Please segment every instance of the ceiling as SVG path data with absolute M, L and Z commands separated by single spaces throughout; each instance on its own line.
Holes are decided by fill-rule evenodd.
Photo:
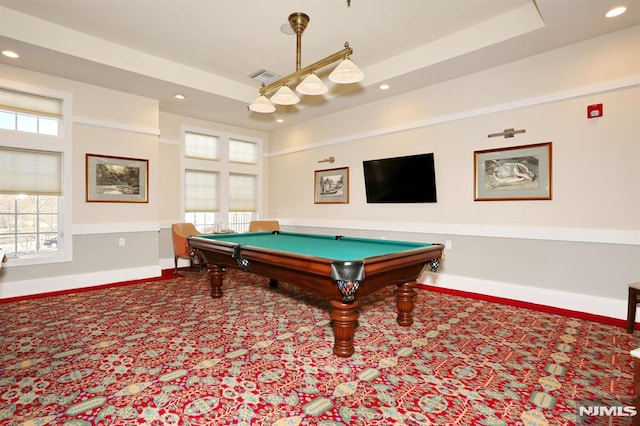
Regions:
M 280 0 L 273 2 L 244 0 L 0 0 L 0 50 L 15 50 L 21 57 L 13 59 L 0 55 L 2 63 L 157 99 L 163 111 L 264 131 L 270 131 L 492 67 L 632 26 L 640 24 L 640 0 L 351 0 L 350 7 L 345 0 Z M 298 105 L 278 108 L 274 114 L 260 114 L 248 111 L 247 105 L 257 97 L 261 83 L 248 76 L 261 68 L 284 76 L 295 71 L 296 37 L 280 28 L 288 29 L 287 16 L 294 12 L 304 12 L 311 18 L 302 38 L 302 67 L 306 66 L 342 49 L 347 40 L 354 51 L 351 58 L 365 73 L 365 81 L 350 85 L 330 86 L 330 93 L 319 97 L 304 96 Z M 627 14 L 611 19 L 603 18 L 606 10 L 621 4 L 628 6 Z M 172 98 L 175 93 L 185 94 L 187 99 L 180 101 Z M 331 66 L 317 73 L 323 78 L 331 70 Z M 390 90 L 382 91 L 378 87 L 382 83 L 390 84 Z

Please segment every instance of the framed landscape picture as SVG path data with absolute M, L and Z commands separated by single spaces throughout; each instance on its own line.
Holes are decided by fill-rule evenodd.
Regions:
M 314 203 L 318 204 L 345 203 L 349 203 L 349 167 L 339 168 L 320 170 L 315 171 L 314 176 Z
M 474 201 L 525 200 L 552 200 L 552 142 L 538 144 L 474 151 Z
M 86 202 L 115 202 L 148 203 L 148 160 L 132 158 L 90 154 L 86 154 Z

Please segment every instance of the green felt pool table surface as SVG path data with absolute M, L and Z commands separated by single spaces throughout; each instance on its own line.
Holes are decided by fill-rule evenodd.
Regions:
M 276 251 L 294 253 L 300 255 L 318 257 L 343 261 L 357 260 L 431 246 L 429 243 L 422 243 L 347 237 L 340 237 L 323 235 L 281 232 L 277 233 L 265 232 L 256 232 L 254 233 L 224 234 L 204 235 L 198 236 L 206 239 L 222 241 L 232 244 L 237 244 L 241 246 L 248 246 Z

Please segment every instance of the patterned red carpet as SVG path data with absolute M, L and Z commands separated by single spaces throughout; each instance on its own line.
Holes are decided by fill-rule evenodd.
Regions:
M 392 286 L 373 295 L 363 302 L 355 343 L 357 352 L 349 359 L 337 358 L 330 349 L 334 340 L 326 303 L 283 283 L 276 289 L 269 288 L 264 278 L 237 272 L 227 274 L 223 299 L 210 299 L 206 274 L 189 272 L 183 277 L 0 304 L 0 424 L 5 425 L 342 425 L 511 425 L 630 424 L 629 418 L 578 416 L 580 405 L 631 405 L 632 363 L 628 351 L 640 345 L 637 337 L 627 335 L 622 328 L 461 297 L 419 290 L 414 326 L 406 328 L 396 324 Z

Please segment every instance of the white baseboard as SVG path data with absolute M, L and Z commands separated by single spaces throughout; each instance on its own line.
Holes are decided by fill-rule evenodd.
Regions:
M 161 265 L 153 265 L 143 267 L 95 272 L 91 273 L 61 276 L 54 277 L 19 281 L 6 281 L 0 282 L 0 299 L 20 297 L 62 291 L 93 287 L 113 283 L 123 282 L 141 279 L 160 277 L 162 273 Z
M 172 258 L 167 258 L 163 259 L 160 259 L 160 266 L 162 270 L 171 269 L 173 270 L 175 266 L 174 263 L 174 259 Z M 191 265 L 188 259 L 178 259 L 178 267 L 187 266 Z
M 437 273 L 432 273 L 427 271 L 419 278 L 418 283 L 440 288 L 478 294 L 489 296 L 573 311 L 617 319 L 626 319 L 627 305 L 626 301 L 621 300 L 546 289 L 478 279 Z

